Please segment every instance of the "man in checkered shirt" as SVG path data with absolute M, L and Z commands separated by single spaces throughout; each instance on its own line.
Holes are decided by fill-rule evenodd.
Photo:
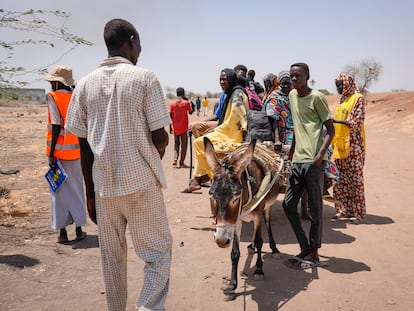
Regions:
M 99 238 L 108 310 L 125 310 L 127 301 L 127 244 L 125 234 L 127 223 L 131 236 L 135 252 L 145 262 L 143 287 L 138 302 L 139 310 L 163 310 L 169 286 L 172 239 L 168 222 L 162 189 L 166 184 L 161 162 L 169 137 L 164 128 L 171 123 L 161 85 L 156 77 L 151 71 L 135 66 L 141 50 L 139 35 L 133 25 L 123 19 L 114 19 L 105 24 L 104 37 L 108 52 L 108 56 L 97 69 L 79 81 L 72 97 L 67 118 L 67 128 L 79 138 L 81 149 L 81 159 L 86 189 L 88 213 L 93 221 L 98 224 Z

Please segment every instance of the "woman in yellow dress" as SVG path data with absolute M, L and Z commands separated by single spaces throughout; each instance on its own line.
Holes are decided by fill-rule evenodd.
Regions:
M 342 95 L 339 106 L 335 108 L 334 119 L 335 135 L 332 142 L 334 150 L 333 156 L 339 172 L 339 180 L 334 187 L 334 197 L 336 201 L 335 206 L 338 212 L 334 217 L 336 219 L 342 219 L 354 221 L 359 221 L 365 216 L 366 212 L 363 171 L 365 159 L 365 152 L 366 146 L 364 125 L 365 113 L 365 103 L 364 96 L 359 91 L 352 76 L 346 73 L 340 73 L 335 81 L 338 93 Z
M 182 193 L 189 193 L 201 189 L 201 184 L 209 181 L 213 175 L 208 165 L 205 155 L 203 137 L 208 137 L 214 146 L 216 153 L 230 152 L 233 149 L 243 140 L 247 127 L 248 96 L 241 86 L 238 85 L 238 81 L 236 73 L 233 69 L 226 68 L 221 71 L 220 78 L 220 85 L 222 89 L 226 94 L 226 98 L 223 107 L 222 113 L 219 119 L 218 126 L 214 128 L 211 132 L 194 140 L 193 144 L 195 157 L 194 177 L 190 182 L 190 184 Z

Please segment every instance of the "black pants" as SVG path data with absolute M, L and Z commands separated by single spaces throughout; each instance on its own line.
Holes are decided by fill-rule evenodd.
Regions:
M 188 139 L 187 132 L 184 133 L 179 135 L 174 135 L 174 160 L 179 160 L 179 165 L 183 165 L 185 160 L 187 151 Z M 180 151 L 180 144 L 181 146 L 181 154 Z
M 290 222 L 299 244 L 301 251 L 307 251 L 311 249 L 316 249 L 321 247 L 322 233 L 322 209 L 323 203 L 322 198 L 324 163 L 319 166 L 316 166 L 312 163 L 292 163 L 292 174 L 289 179 L 289 183 L 285 195 L 283 206 L 285 212 Z M 308 193 L 309 199 L 308 201 L 311 219 L 311 225 L 308 239 L 303 229 L 299 214 L 297 208 L 298 203 L 303 193 L 304 189 L 306 189 Z

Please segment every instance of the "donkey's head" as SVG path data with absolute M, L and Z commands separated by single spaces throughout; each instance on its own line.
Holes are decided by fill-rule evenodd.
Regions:
M 219 161 L 214 150 L 212 143 L 207 137 L 204 137 L 204 143 L 207 162 L 214 174 L 212 184 L 209 191 L 211 207 L 212 212 L 216 218 L 216 229 L 215 240 L 219 247 L 228 247 L 233 239 L 235 227 L 239 216 L 242 203 L 242 188 L 241 177 L 243 172 L 252 159 L 255 147 L 256 141 L 252 140 L 245 152 L 241 156 L 234 153 Z

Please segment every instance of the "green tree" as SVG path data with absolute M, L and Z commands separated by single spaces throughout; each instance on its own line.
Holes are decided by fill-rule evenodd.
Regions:
M 362 94 L 366 94 L 368 92 L 368 88 L 372 86 L 379 78 L 382 73 L 383 68 L 381 64 L 372 59 L 361 60 L 358 64 L 352 65 L 347 65 L 344 70 L 346 72 L 352 75 Z
M 39 39 L 29 39 L 7 42 L 0 39 L 0 45 L 5 55 L 0 61 L 0 88 L 24 86 L 28 83 L 21 81 L 22 75 L 31 74 L 44 75 L 47 71 L 47 67 L 54 64 L 71 51 L 80 45 L 86 45 L 91 46 L 93 43 L 68 31 L 66 24 L 70 16 L 67 12 L 59 11 L 35 10 L 31 9 L 23 12 L 9 11 L 0 9 L 0 27 L 12 32 L 12 31 L 27 32 L 31 38 L 35 33 Z M 14 56 L 16 49 L 21 46 L 34 45 L 45 45 L 54 48 L 57 41 L 65 41 L 70 47 L 56 61 L 50 64 L 46 64 L 36 68 L 26 68 L 19 66 L 12 66 L 10 63 Z

